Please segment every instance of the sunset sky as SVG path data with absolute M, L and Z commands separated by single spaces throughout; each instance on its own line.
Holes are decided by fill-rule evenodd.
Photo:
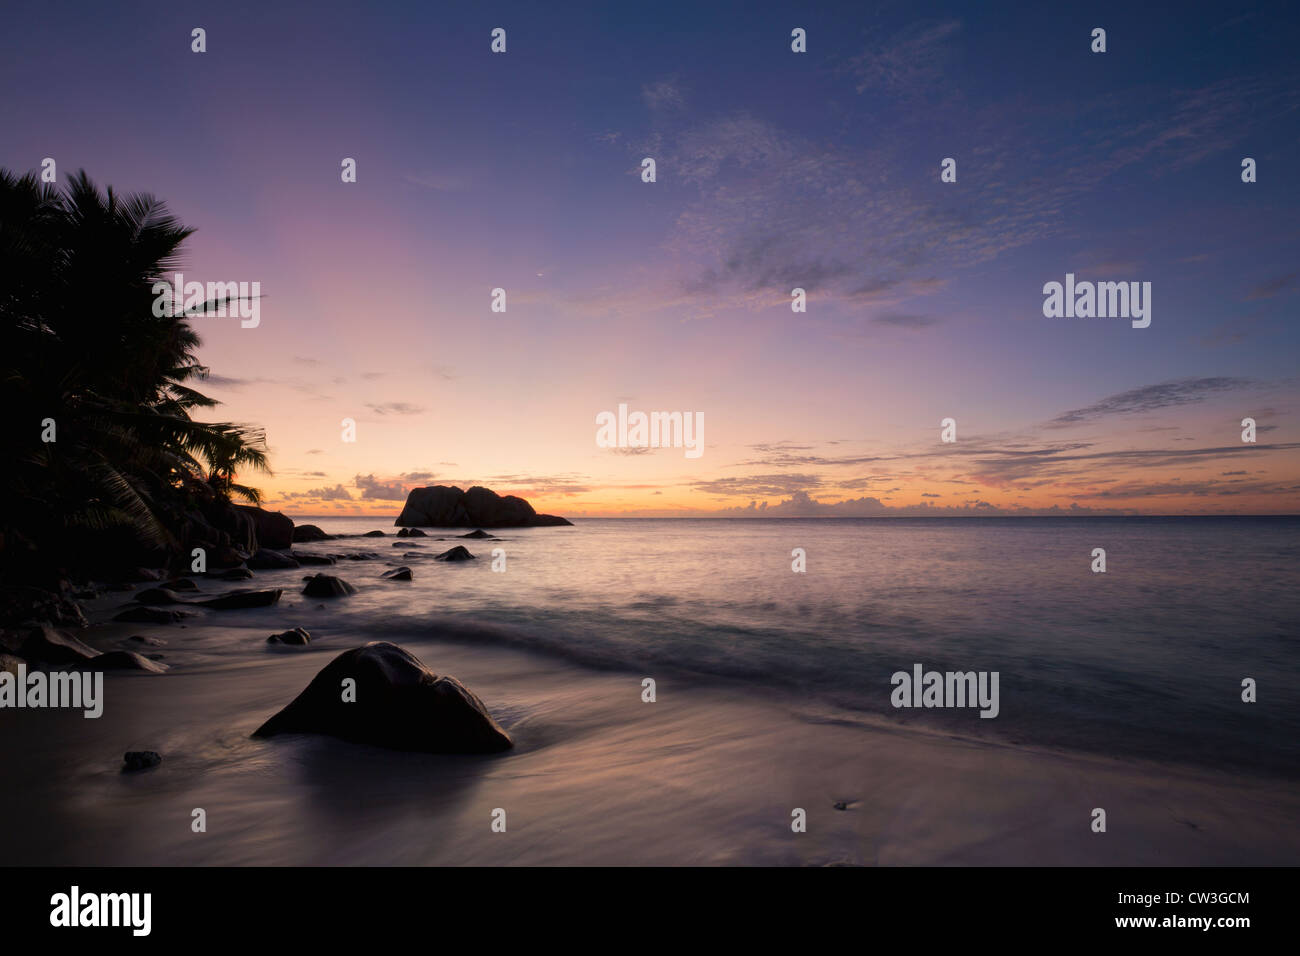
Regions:
M 288 514 L 395 514 L 411 486 L 480 483 L 561 515 L 937 513 L 1058 508 L 1173 513 L 1300 513 L 1296 305 L 1300 302 L 1299 11 L 1240 13 L 1227 4 L 1088 4 L 1086 16 L 1032 5 L 821 4 L 813 14 L 793 5 L 611 4 L 409 4 L 406 8 L 318 3 L 309 17 L 255 5 L 9 3 L 0 47 L 0 165 L 25 172 L 54 157 L 61 181 L 78 168 L 122 192 L 151 191 L 198 232 L 187 243 L 187 279 L 261 282 L 261 325 L 198 317 L 219 417 L 266 427 L 274 475 L 248 479 Z M 625 402 L 633 410 L 703 412 L 705 454 L 692 460 L 675 448 L 636 454 L 597 447 L 595 417 Z M 1126 319 L 1044 318 L 1042 286 L 1070 272 L 1080 280 L 1152 282 L 1152 325 L 1135 330 Z M 808 53 L 790 52 L 792 28 L 807 29 Z M 790 292 L 808 289 L 808 313 L 791 313 Z M 957 183 L 940 183 L 942 158 L 957 159 Z M 507 53 L 489 52 L 492 28 L 507 30 Z M 342 158 L 357 159 L 358 182 L 340 182 Z M 940 443 L 940 419 L 956 419 L 957 442 Z M 1090 52 L 1092 28 L 1107 29 L 1107 53 Z M 191 53 L 191 28 L 207 30 L 207 53 Z M 1257 160 L 1258 183 L 1241 182 L 1242 158 Z M 1242 443 L 1242 418 L 1258 421 L 1258 443 Z M 492 288 L 506 289 L 508 312 L 490 311 Z M 645 156 L 656 158 L 657 183 L 640 180 Z M 342 419 L 356 419 L 356 443 L 342 441 Z

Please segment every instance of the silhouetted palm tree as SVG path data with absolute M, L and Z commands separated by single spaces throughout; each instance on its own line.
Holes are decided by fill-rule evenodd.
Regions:
M 12 565 L 15 539 L 39 550 L 84 547 L 94 532 L 130 533 L 136 540 L 157 547 L 175 546 L 174 529 L 200 483 L 223 498 L 233 494 L 258 503 L 259 492 L 234 480 L 241 470 L 267 471 L 264 435 L 259 429 L 233 424 L 193 421 L 190 411 L 218 404 L 193 387 L 209 373 L 195 355 L 201 339 L 182 315 L 155 316 L 153 284 L 180 268 L 179 248 L 193 230 L 180 225 L 161 202 L 146 194 L 120 196 L 110 187 L 102 194 L 83 171 L 72 176 L 64 189 L 0 169 L 0 385 L 6 464 L 0 483 L 0 544 L 7 552 L 5 564 Z M 41 440 L 51 421 L 55 441 Z

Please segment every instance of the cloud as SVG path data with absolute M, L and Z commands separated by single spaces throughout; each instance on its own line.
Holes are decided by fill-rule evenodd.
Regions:
M 1293 271 L 1286 274 L 1272 278 L 1252 288 L 1246 296 L 1247 300 L 1254 300 L 1270 298 L 1292 290 L 1296 287 L 1296 281 L 1300 276 L 1300 271 Z
M 642 98 L 647 107 L 652 111 L 657 111 L 681 109 L 685 102 L 685 96 L 682 88 L 675 78 L 669 78 L 649 84 L 643 85 L 641 92 Z
M 380 415 L 394 414 L 399 415 L 415 415 L 426 411 L 423 407 L 404 402 L 390 402 L 381 404 L 369 403 L 364 406 Z
M 695 490 L 714 495 L 730 496 L 735 495 L 779 495 L 792 494 L 819 487 L 823 484 L 823 479 L 818 475 L 794 473 L 796 474 L 777 474 L 755 475 L 716 479 L 696 482 L 692 486 Z
M 914 329 L 927 327 L 937 324 L 940 320 L 934 316 L 906 313 L 887 312 L 878 315 L 871 318 L 873 323 L 903 328 L 910 328 Z
M 909 95 L 919 93 L 941 81 L 950 55 L 949 41 L 961 31 L 960 20 L 919 22 L 883 39 L 849 61 L 849 68 L 856 81 L 856 90 L 860 94 L 870 91 Z
M 320 487 L 298 492 L 285 492 L 282 496 L 286 499 L 312 499 L 325 501 L 334 500 L 353 500 L 351 494 L 340 483 L 332 487 Z
M 1145 386 L 1109 396 L 1092 405 L 1062 413 L 1049 423 L 1049 427 L 1063 427 L 1087 423 L 1112 415 L 1140 414 L 1158 409 L 1191 404 L 1202 401 L 1215 394 L 1242 389 L 1254 384 L 1251 380 L 1220 376 L 1222 377 L 1192 378 Z
M 407 489 L 400 480 L 386 481 L 378 480 L 373 473 L 365 476 L 359 475 L 354 476 L 354 484 L 361 492 L 361 499 L 405 501 L 407 494 Z

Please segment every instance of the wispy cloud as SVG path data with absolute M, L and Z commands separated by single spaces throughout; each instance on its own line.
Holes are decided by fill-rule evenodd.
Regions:
M 1171 407 L 1191 404 L 1203 401 L 1216 394 L 1243 389 L 1254 384 L 1251 380 L 1221 376 L 1217 377 L 1191 378 L 1145 386 L 1109 396 L 1094 404 L 1062 413 L 1049 423 L 1049 427 L 1062 427 L 1089 423 L 1106 416 L 1138 414 Z

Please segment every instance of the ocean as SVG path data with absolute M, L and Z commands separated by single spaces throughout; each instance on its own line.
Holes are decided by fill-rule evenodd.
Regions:
M 96 649 L 144 651 L 169 668 L 165 674 L 106 673 L 101 718 L 64 708 L 0 711 L 0 765 L 21 769 L 23 785 L 0 789 L 0 817 L 24 821 L 2 841 L 0 865 L 1293 865 L 1300 860 L 1296 630 L 1297 518 L 745 520 L 580 520 L 572 527 L 499 531 L 497 540 L 460 540 L 454 530 L 395 540 L 391 519 L 318 517 L 313 523 L 344 536 L 295 549 L 344 556 L 335 566 L 261 571 L 246 585 L 199 578 L 205 596 L 244 586 L 283 588 L 275 607 L 226 611 L 195 609 L 178 625 L 112 623 L 131 593 L 110 591 L 86 605 L 93 624 L 79 635 Z M 390 640 L 471 689 L 514 740 L 513 749 L 488 756 L 403 753 L 314 735 L 250 736 L 340 653 L 370 640 Z M 922 670 L 998 673 L 998 716 L 984 719 L 977 708 L 894 708 L 892 675 Z M 303 575 L 332 572 L 358 588 L 351 596 L 323 601 L 301 595 Z M 143 773 L 121 773 L 123 752 L 156 750 L 163 763 Z M 267 635 L 300 625 L 312 634 L 308 647 L 268 645 Z M 462 543 L 478 560 L 448 564 L 432 557 Z M 413 569 L 410 583 L 380 577 L 398 564 Z M 1106 549 L 1107 572 L 1092 572 L 1094 548 Z M 1242 702 L 1245 678 L 1256 681 L 1258 702 Z M 792 572 L 795 548 L 806 552 L 806 572 Z M 1098 809 L 1109 815 L 1106 833 L 1093 829 Z M 207 831 L 191 827 L 201 808 Z
M 573 527 L 500 531 L 498 541 L 454 541 L 458 532 L 426 528 L 432 539 L 344 539 L 298 547 L 321 552 L 382 552 L 384 568 L 345 561 L 338 574 L 370 576 L 393 564 L 413 567 L 412 583 L 365 582 L 360 595 L 329 607 L 331 625 L 398 643 L 410 636 L 517 646 L 593 668 L 627 671 L 663 682 L 722 683 L 761 697 L 776 697 L 825 720 L 891 721 L 950 735 L 992 736 L 1004 742 L 1293 777 L 1300 766 L 1300 518 L 1292 517 L 728 519 L 583 519 Z M 891 705 L 891 675 L 918 665 L 926 670 L 999 672 L 1000 710 L 996 719 L 980 719 L 975 709 L 898 709 Z M 300 518 L 333 534 L 396 533 L 388 518 Z M 479 560 L 458 565 L 427 560 L 456 543 L 466 543 Z M 1256 681 L 1258 702 L 1242 702 L 1242 681 Z M 1094 548 L 1105 549 L 1106 572 L 1092 572 Z M 806 572 L 792 571 L 796 547 L 806 553 Z M 504 571 L 492 571 L 494 548 L 504 551 Z

